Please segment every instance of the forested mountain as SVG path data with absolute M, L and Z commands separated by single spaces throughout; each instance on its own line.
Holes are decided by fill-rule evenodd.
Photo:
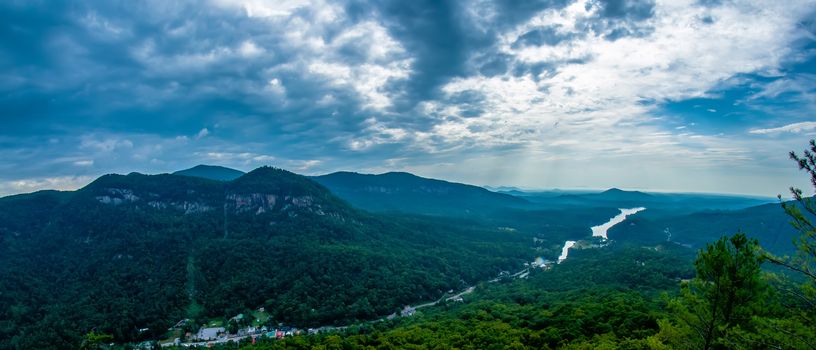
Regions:
M 784 211 L 781 205 L 777 203 L 756 206 L 738 210 L 710 210 L 673 216 L 651 216 L 645 211 L 642 215 L 634 216 L 624 224 L 614 226 L 609 231 L 610 239 L 637 241 L 652 243 L 669 240 L 695 248 L 700 248 L 713 239 L 743 231 L 747 235 L 758 239 L 763 248 L 778 254 L 790 254 L 795 247 L 791 244 L 798 233 L 790 223 L 791 219 Z
M 238 178 L 244 174 L 244 172 L 238 170 L 220 166 L 204 165 L 197 165 L 197 166 L 187 169 L 174 172 L 173 174 L 186 176 L 199 177 L 213 180 L 230 181 Z
M 432 221 L 428 218 L 374 215 L 352 208 L 321 185 L 305 177 L 274 168 L 260 168 L 228 182 L 179 175 L 106 175 L 76 192 L 47 191 L 0 198 L 0 349 L 23 348 L 77 348 L 82 335 L 92 330 L 112 334 L 116 342 L 156 338 L 181 318 L 231 317 L 250 308 L 265 307 L 277 322 L 306 326 L 341 323 L 387 315 L 404 304 L 434 299 L 445 291 L 495 275 L 500 271 L 516 267 L 533 254 L 530 235 L 443 220 Z
M 496 210 L 511 207 L 523 207 L 529 204 L 526 200 L 509 195 L 490 191 L 481 187 L 420 177 L 409 173 L 399 172 L 391 172 L 377 175 L 348 172 L 338 172 L 311 178 L 325 186 L 340 197 L 357 207 L 376 212 L 396 211 L 423 214 L 465 216 L 476 214 L 490 213 Z

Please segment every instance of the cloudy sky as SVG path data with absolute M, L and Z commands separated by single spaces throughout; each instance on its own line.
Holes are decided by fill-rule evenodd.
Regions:
M 531 188 L 606 188 L 735 193 L 767 195 L 785 194 L 790 184 L 808 188 L 807 180 L 787 157 L 787 151 L 802 150 L 816 133 L 816 0 L 710 0 L 380 1 L 221 0 L 201 1 L 10 1 L 0 2 L 0 196 L 46 188 L 74 189 L 105 173 L 162 173 L 206 163 L 248 170 L 267 164 L 310 175 L 342 170 L 363 172 L 408 171 L 425 176 L 484 185 L 504 185 Z

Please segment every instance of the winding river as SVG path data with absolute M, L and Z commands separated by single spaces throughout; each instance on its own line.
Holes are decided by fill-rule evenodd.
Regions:
M 620 213 L 603 224 L 591 227 L 592 235 L 594 237 L 600 237 L 607 241 L 608 238 L 607 231 L 612 227 L 622 222 L 630 215 L 637 213 L 646 209 L 645 207 L 636 207 L 638 208 L 620 209 Z M 560 263 L 567 259 L 569 251 L 577 242 L 567 240 L 563 246 L 561 254 L 558 258 L 557 264 Z
M 560 263 L 567 259 L 569 250 L 572 247 L 578 242 L 574 241 L 568 241 L 570 240 L 566 241 L 562 249 L 561 255 L 558 257 L 558 261 L 556 262 Z
M 600 225 L 591 227 L 593 237 L 600 237 L 604 239 L 604 240 L 608 239 L 607 232 L 610 228 L 624 221 L 628 215 L 632 215 L 641 211 L 647 209 L 643 207 L 637 207 L 639 208 L 623 209 L 619 209 L 620 213 L 605 223 Z

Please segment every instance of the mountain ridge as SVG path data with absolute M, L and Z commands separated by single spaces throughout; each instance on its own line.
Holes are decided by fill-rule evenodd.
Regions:
M 379 174 L 366 174 L 345 171 L 311 177 L 351 204 L 364 209 L 374 211 L 398 211 L 421 214 L 444 215 L 467 215 L 510 207 L 522 207 L 530 204 L 527 200 L 507 194 L 494 192 L 478 186 L 421 177 L 407 172 L 390 172 Z
M 225 181 L 230 181 L 242 176 L 245 172 L 239 170 L 221 166 L 200 164 L 191 168 L 180 170 L 171 174 L 194 177 L 200 177 L 214 180 Z

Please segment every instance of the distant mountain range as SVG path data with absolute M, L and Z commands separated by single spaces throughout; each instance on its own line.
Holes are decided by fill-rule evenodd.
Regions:
M 327 188 L 333 193 L 356 207 L 374 212 L 399 212 L 430 215 L 470 217 L 489 215 L 507 209 L 556 209 L 599 207 L 633 207 L 644 206 L 652 209 L 647 215 L 664 215 L 671 216 L 707 210 L 736 210 L 773 202 L 774 198 L 710 194 L 650 193 L 612 188 L 604 191 L 570 190 L 526 191 L 510 187 L 500 187 L 496 192 L 477 186 L 422 177 L 403 172 L 392 172 L 380 174 L 364 174 L 352 172 L 336 172 L 331 174 L 309 177 Z M 193 168 L 180 171 L 173 174 L 198 177 L 222 181 L 229 181 L 242 176 L 242 171 L 218 166 L 200 165 Z
M 773 198 L 711 194 L 651 193 L 613 188 L 603 191 L 566 191 L 558 190 L 529 192 L 511 187 L 500 188 L 505 192 L 494 192 L 481 187 L 420 177 L 409 173 L 395 172 L 376 175 L 347 172 L 338 172 L 311 178 L 353 206 L 374 212 L 399 212 L 443 216 L 466 217 L 480 219 L 486 224 L 501 226 L 513 226 L 532 232 L 545 232 L 548 237 L 562 239 L 574 239 L 583 235 L 589 226 L 600 224 L 618 208 L 647 207 L 645 211 L 612 228 L 609 236 L 615 239 L 654 242 L 665 241 L 669 234 L 671 240 L 697 248 L 715 238 L 741 230 L 761 240 L 766 249 L 777 252 L 789 252 L 792 247 L 790 241 L 796 234 L 788 224 L 788 219 Z
M 494 192 L 477 186 L 426 178 L 403 172 L 392 172 L 380 174 L 363 174 L 351 172 L 336 172 L 331 174 L 309 177 L 327 188 L 333 193 L 356 207 L 374 212 L 401 212 L 418 214 L 452 216 L 471 216 L 479 213 L 490 212 L 509 207 L 522 207 L 530 204 L 527 200 L 507 194 Z M 199 165 L 192 168 L 178 171 L 172 174 L 222 181 L 230 181 L 241 177 L 244 173 L 238 170 L 219 166 Z
M 524 207 L 530 204 L 527 200 L 506 194 L 493 192 L 481 187 L 458 183 L 426 178 L 403 172 L 391 172 L 377 175 L 348 172 L 336 172 L 331 174 L 311 177 L 356 207 L 372 211 L 398 211 L 423 214 L 453 215 L 457 216 L 488 212 L 510 207 Z
M 654 201 L 654 196 L 649 194 L 638 191 L 626 191 L 616 188 L 612 188 L 597 194 L 586 194 L 582 196 L 585 198 L 592 198 L 597 200 L 612 201 Z
M 614 188 L 601 192 L 571 192 L 553 191 L 533 192 L 513 191 L 508 193 L 527 200 L 539 208 L 576 208 L 596 206 L 633 207 L 647 207 L 652 209 L 648 215 L 676 215 L 682 213 L 690 213 L 705 210 L 736 210 L 774 202 L 775 198 L 714 194 L 678 193 L 650 193 L 638 191 L 628 191 Z

